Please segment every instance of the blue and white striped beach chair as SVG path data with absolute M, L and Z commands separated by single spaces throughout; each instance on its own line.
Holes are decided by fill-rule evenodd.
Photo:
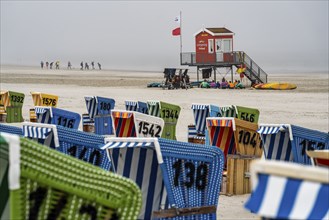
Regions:
M 138 107 L 138 103 L 135 101 L 125 101 L 125 109 L 128 111 L 137 111 Z
M 7 125 L 0 123 L 0 133 L 2 132 L 6 133 L 19 135 L 22 136 L 23 134 L 22 128 L 14 126 L 8 125 Z
M 218 116 L 220 113 L 220 109 L 218 106 L 206 104 L 192 104 L 192 107 L 196 129 L 197 134 L 204 135 L 205 135 L 206 127 L 206 118 L 209 117 L 218 117 Z
M 104 145 L 104 137 L 99 135 L 83 132 L 78 130 L 70 129 L 60 126 L 44 124 L 34 123 L 23 123 L 23 135 L 26 137 L 37 140 L 40 143 L 63 153 L 74 157 L 87 162 L 104 169 L 109 170 L 111 166 L 111 163 L 107 156 L 105 152 L 99 148 Z
M 85 96 L 85 100 L 88 113 L 90 117 L 90 119 L 94 120 L 95 126 L 95 132 L 96 134 L 105 135 L 109 134 L 107 135 L 113 134 L 112 120 L 111 116 L 111 112 L 115 105 L 115 101 L 114 99 L 97 96 Z
M 253 191 L 248 201 L 246 202 L 245 207 L 252 212 L 257 214 L 264 218 L 277 219 L 329 219 L 329 169 L 325 168 L 308 166 L 280 161 L 260 160 L 251 164 L 251 172 Z
M 107 144 L 102 148 L 107 150 L 113 164 L 115 172 L 129 178 L 134 180 L 141 188 L 143 196 L 143 201 L 142 210 L 139 219 L 151 219 L 153 211 L 165 208 L 187 209 L 196 207 L 200 209 L 205 206 L 212 206 L 211 211 L 206 214 L 202 214 L 191 216 L 183 216 L 172 215 L 171 210 L 165 210 L 158 213 L 152 217 L 177 217 L 177 219 L 215 219 L 223 168 L 224 164 L 224 157 L 222 151 L 218 148 L 206 145 L 202 148 L 194 144 L 163 139 L 149 138 L 106 138 Z
M 285 124 L 261 124 L 258 131 L 261 135 L 262 140 L 264 148 L 264 152 L 265 158 L 270 159 L 278 160 L 291 161 L 298 163 L 304 164 L 311 165 L 311 159 L 307 156 L 306 151 L 309 150 L 320 150 L 329 149 L 329 134 L 327 133 L 309 129 L 293 125 Z
M 40 123 L 50 124 L 59 125 L 69 128 L 78 129 L 81 120 L 81 116 L 77 113 L 70 111 L 62 109 L 51 107 L 37 106 L 35 107 L 35 111 L 37 118 L 37 122 Z
M 156 117 L 160 117 L 160 102 L 158 101 L 148 101 L 147 104 L 148 110 L 148 114 Z

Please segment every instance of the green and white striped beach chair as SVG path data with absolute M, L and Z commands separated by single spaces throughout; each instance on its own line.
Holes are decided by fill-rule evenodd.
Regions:
M 8 201 L 8 195 L 10 200 L 10 219 L 110 219 L 136 219 L 140 211 L 142 202 L 141 197 L 141 192 L 136 184 L 130 180 L 121 176 L 106 171 L 87 163 L 60 153 L 27 139 L 14 135 L 2 133 L 0 137 L 0 145 L 1 159 L 7 166 L 1 166 L 1 174 L 6 173 L 9 175 L 7 188 L 1 187 L 1 201 Z M 2 174 L 2 184 L 7 177 Z

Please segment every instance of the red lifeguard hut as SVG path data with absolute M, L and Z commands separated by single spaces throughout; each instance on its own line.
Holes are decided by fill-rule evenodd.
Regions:
M 205 28 L 198 31 L 195 35 L 196 61 L 200 63 L 205 63 L 226 62 L 233 62 L 233 57 L 232 53 L 233 51 L 233 39 L 234 33 L 226 28 Z
M 224 27 L 219 27 L 217 28 L 203 28 L 194 34 L 195 40 L 195 52 L 187 53 L 181 53 L 181 65 L 197 66 L 197 79 L 199 82 L 199 71 L 208 70 L 204 72 L 209 72 L 209 70 L 214 72 L 214 79 L 216 82 L 216 73 L 219 69 L 224 68 L 226 72 L 225 75 L 230 72 L 233 81 L 233 67 L 239 68 L 243 66 L 245 69 L 244 75 L 251 81 L 255 83 L 267 83 L 267 75 L 245 52 L 241 51 L 233 51 L 233 37 L 235 34 L 230 30 Z

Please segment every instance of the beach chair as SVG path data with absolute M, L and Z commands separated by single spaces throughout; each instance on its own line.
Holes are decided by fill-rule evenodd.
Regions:
M 242 120 L 251 122 L 257 124 L 258 124 L 259 117 L 260 113 L 258 109 L 246 107 L 238 106 L 236 106 L 237 112 L 237 118 Z
M 312 151 L 308 150 L 306 152 L 307 154 L 311 159 L 312 164 L 315 166 L 328 167 L 329 169 L 329 150 L 316 150 Z
M 95 124 L 94 119 L 91 119 L 88 113 L 84 113 L 83 115 L 82 113 L 82 119 L 83 131 L 86 132 L 95 133 Z
M 112 120 L 111 115 L 111 110 L 114 108 L 115 104 L 115 100 L 110 98 L 106 98 L 97 96 L 85 96 L 85 101 L 88 113 L 90 117 L 90 119 L 94 120 L 95 126 L 95 133 L 97 134 L 104 135 L 108 135 L 113 134 Z
M 4 133 L 3 132 L 5 133 L 14 134 L 22 136 L 23 134 L 22 128 L 14 126 L 2 124 L 0 122 L 0 133 Z
M 135 101 L 125 101 L 125 109 L 128 111 L 137 111 L 138 107 L 138 103 Z
M 146 102 L 136 101 L 138 102 L 132 101 L 125 101 L 125 107 L 127 111 L 136 111 L 141 113 L 148 114 L 148 107 Z
M 144 102 L 138 101 L 138 107 L 137 111 L 141 113 L 148 114 L 148 107 L 146 102 Z
M 231 117 L 236 118 L 238 114 L 238 111 L 236 106 L 234 105 L 230 105 L 232 106 L 221 106 L 220 109 L 220 113 L 217 117 Z M 217 116 L 213 116 L 215 117 Z
M 99 148 L 104 144 L 104 137 L 99 135 L 88 133 L 73 129 L 70 129 L 62 126 L 45 124 L 35 123 L 23 123 L 23 134 L 24 136 L 35 140 L 42 144 L 54 149 L 63 153 L 87 162 L 108 171 L 111 167 L 111 162 L 108 158 L 105 152 Z
M 232 117 L 247 121 L 254 123 L 258 123 L 260 113 L 258 109 L 254 108 L 245 107 L 241 106 L 232 105 L 230 106 L 224 106 L 220 107 L 220 112 L 219 117 Z
M 113 110 L 112 115 L 113 121 L 116 137 L 160 137 L 164 129 L 164 123 L 163 119 L 156 117 L 132 111 L 125 111 Z
M 30 92 L 31 95 L 33 100 L 34 106 L 44 106 L 53 107 L 57 107 L 58 101 L 58 97 L 57 95 L 49 94 L 38 92 Z M 37 122 L 37 117 L 34 108 L 31 108 L 29 114 L 30 112 L 30 121 L 33 122 Z
M 79 114 L 74 112 L 62 109 L 50 107 L 35 106 L 35 111 L 37 118 L 37 122 L 40 123 L 51 124 L 60 125 L 64 127 L 75 129 L 78 129 L 80 124 L 81 118 Z
M 105 138 L 107 144 L 102 148 L 107 150 L 113 164 L 115 172 L 133 180 L 140 186 L 142 193 L 143 201 L 142 210 L 138 219 L 164 218 L 181 219 L 215 219 L 224 160 L 222 152 L 217 148 L 206 145 L 201 148 L 198 145 L 165 139 L 147 138 Z M 182 213 L 189 214 L 187 213 L 192 210 L 196 211 L 194 216 L 190 216 L 184 217 Z M 182 211 L 181 215 L 177 211 Z M 167 209 L 160 211 L 158 209 Z M 151 214 L 156 211 L 153 216 Z
M 10 199 L 10 215 L 1 211 L 0 214 L 7 219 L 136 219 L 141 207 L 141 193 L 137 185 L 130 180 L 121 176 L 108 172 L 74 158 L 67 156 L 27 139 L 19 137 L 15 135 L 1 134 L 0 139 L 0 149 L 1 155 L 0 160 L 7 165 L 0 167 L 1 173 L 5 170 L 5 175 L 2 175 L 1 200 L 1 205 L 5 204 Z
M 246 202 L 245 207 L 253 213 L 257 214 L 263 218 L 278 219 L 329 219 L 329 169 L 325 168 L 308 166 L 280 161 L 260 160 L 251 164 L 251 170 L 253 191 L 248 201 Z
M 20 122 L 24 121 L 22 114 L 22 108 L 24 101 L 25 97 L 26 96 L 22 93 L 11 91 L 0 91 L 0 105 L 2 109 L 2 112 L 0 113 L 1 117 L 2 120 L 0 122 L 4 122 L 11 123 Z
M 176 140 L 176 127 L 180 112 L 180 107 L 177 105 L 172 104 L 160 101 L 151 101 L 147 102 L 149 114 L 157 117 L 161 117 L 164 121 L 165 123 L 164 130 L 161 137 L 164 138 L 169 139 Z
M 215 105 L 203 104 L 192 104 L 193 115 L 194 117 L 194 124 L 195 128 L 193 128 L 193 125 L 189 125 L 188 128 L 188 142 L 199 143 L 199 139 L 204 140 L 200 143 L 205 143 L 207 131 L 206 128 L 206 118 L 209 117 L 216 117 L 220 116 L 220 109 L 219 107 Z M 208 143 L 209 144 L 210 143 L 206 141 L 206 143 Z
M 306 151 L 309 150 L 322 150 L 329 149 L 329 134 L 327 133 L 309 129 L 293 125 L 287 124 L 261 124 L 258 131 L 261 135 L 261 137 L 263 144 L 265 158 L 268 159 L 291 161 L 307 165 L 311 165 L 311 159 L 307 156 Z

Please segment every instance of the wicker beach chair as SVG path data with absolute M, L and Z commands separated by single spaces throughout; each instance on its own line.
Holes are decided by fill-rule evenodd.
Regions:
M 125 101 L 125 109 L 128 111 L 137 111 L 138 107 L 138 103 L 135 101 Z
M 231 105 L 229 106 L 221 106 L 220 109 L 220 114 L 217 116 L 222 117 L 232 117 L 236 118 L 238 114 L 237 107 L 235 105 Z M 215 115 L 214 117 L 216 117 Z
M 138 101 L 138 107 L 137 111 L 141 113 L 148 114 L 149 114 L 148 111 L 148 107 L 146 102 L 144 102 Z
M 107 144 L 102 148 L 107 150 L 116 172 L 135 181 L 140 186 L 143 196 L 143 202 L 142 209 L 139 219 L 161 218 L 184 219 L 215 219 L 224 160 L 222 152 L 217 148 L 206 145 L 202 148 L 194 144 L 174 141 L 166 139 L 144 138 L 106 138 Z M 158 209 L 166 209 L 160 211 Z
M 113 110 L 115 105 L 115 101 L 114 99 L 96 96 L 84 96 L 87 109 L 90 119 L 88 123 L 89 126 L 92 120 L 93 120 L 95 124 L 94 126 L 95 132 L 96 134 L 105 135 L 109 135 L 113 134 L 112 119 L 111 114 L 112 108 Z
M 235 118 L 225 117 L 208 117 L 207 120 L 207 126 L 209 133 L 209 138 L 212 145 L 220 147 L 223 151 L 225 155 L 230 154 L 236 154 L 252 156 L 261 157 L 263 151 L 262 144 L 260 136 L 257 132 L 258 126 L 257 124 Z
M 329 134 L 324 132 L 319 131 L 288 124 L 261 124 L 258 131 L 261 135 L 262 140 L 264 148 L 264 152 L 265 158 L 269 159 L 291 161 L 302 164 L 311 165 L 311 159 L 306 153 L 307 150 L 320 150 L 329 149 Z
M 0 105 L 2 109 L 1 113 L 0 111 L 1 120 L 0 122 L 4 122 L 11 123 L 20 122 L 24 121 L 22 111 L 23 104 L 24 102 L 25 96 L 23 93 L 11 91 L 0 91 Z
M 329 169 L 325 168 L 308 166 L 280 161 L 260 160 L 251 164 L 251 168 L 253 191 L 248 201 L 246 202 L 245 207 L 252 212 L 255 213 L 264 218 L 277 219 L 329 219 Z
M 104 144 L 104 137 L 99 135 L 88 133 L 73 129 L 69 129 L 61 126 L 52 125 L 36 123 L 23 123 L 23 132 L 24 136 L 35 140 L 42 144 L 54 149 L 63 153 L 87 162 L 94 165 L 99 167 L 105 170 L 110 170 L 111 166 L 111 163 L 107 156 L 105 152 L 99 148 Z
M 180 112 L 180 107 L 177 105 L 172 104 L 160 101 L 148 101 L 147 103 L 148 109 L 148 113 L 153 116 L 160 117 L 164 120 L 165 123 L 164 130 L 161 137 L 164 138 L 169 139 L 176 140 L 176 127 Z
M 40 123 L 51 124 L 60 125 L 65 127 L 74 129 L 78 129 L 80 124 L 81 118 L 81 116 L 77 113 L 70 111 L 62 109 L 50 107 L 35 106 L 35 111 L 37 118 L 37 122 Z
M 9 168 L 7 167 L 9 179 L 7 190 L 10 190 L 10 210 L 10 219 L 136 219 L 141 207 L 141 193 L 137 185 L 128 179 L 112 173 L 103 170 L 79 160 L 67 156 L 38 144 L 30 140 L 16 136 L 1 134 L 0 141 L 1 159 L 6 159 L 10 164 Z M 8 199 L 3 197 L 6 195 L 1 190 L 1 200 Z M 3 168 L 1 165 L 1 172 Z
M 22 128 L 14 126 L 2 124 L 0 122 L 0 133 L 4 132 L 5 133 L 15 134 L 18 135 L 22 136 L 23 134 Z
M 222 117 L 232 117 L 247 121 L 254 123 L 258 123 L 260 113 L 258 109 L 254 108 L 240 106 L 232 105 L 230 106 L 224 106 L 220 107 L 220 114 L 217 116 Z
M 156 117 L 140 113 L 139 112 L 119 110 L 113 110 L 112 115 L 113 121 L 116 137 L 161 137 L 164 127 L 164 123 L 163 119 Z

